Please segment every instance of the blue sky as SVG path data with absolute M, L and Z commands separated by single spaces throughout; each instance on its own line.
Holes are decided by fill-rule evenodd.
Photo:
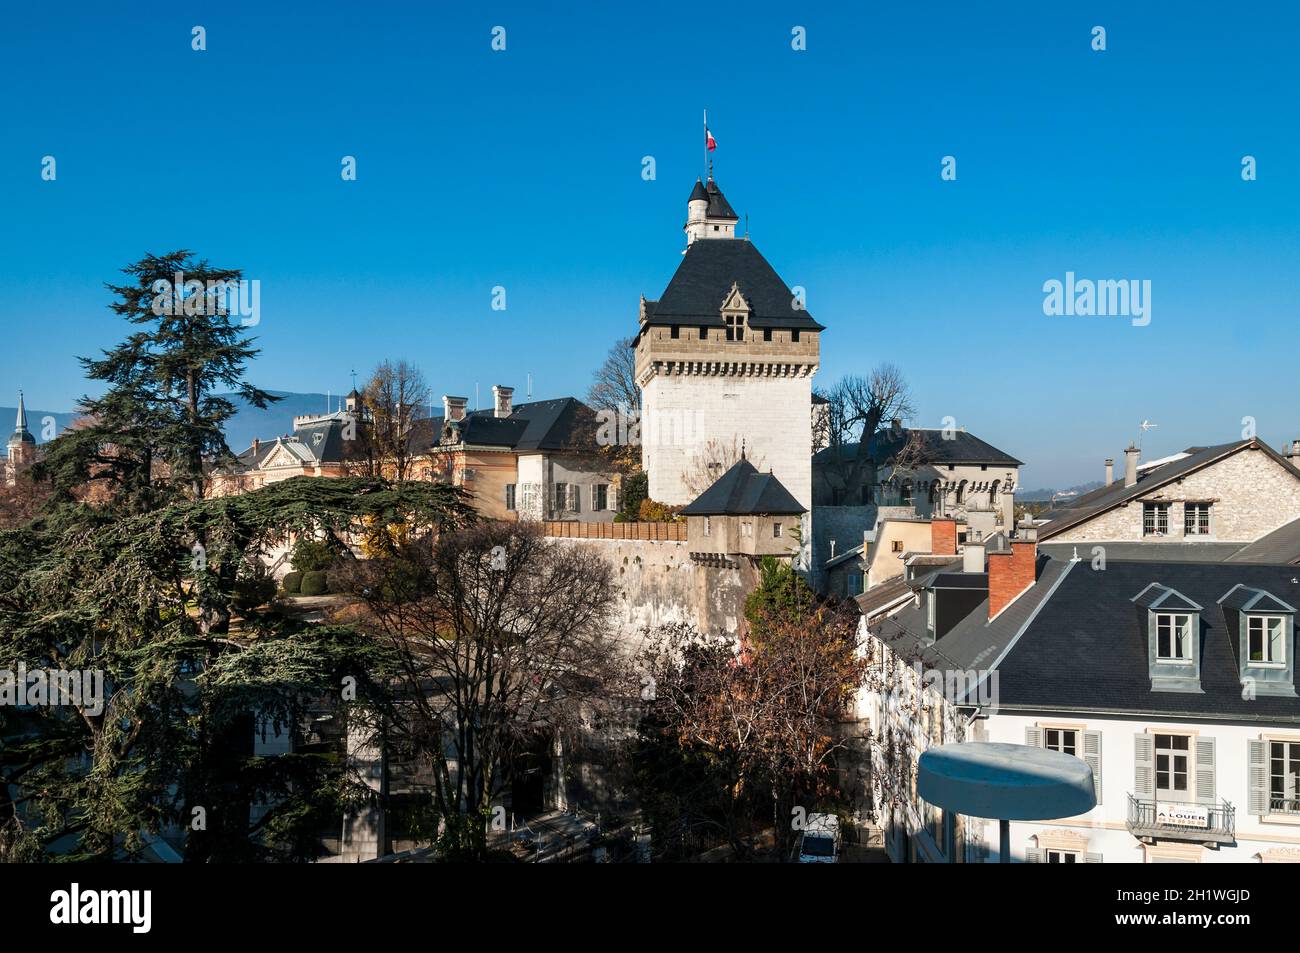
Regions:
M 1237 437 L 1248 414 L 1273 445 L 1300 435 L 1295 383 L 1300 264 L 1295 6 L 1149 3 L 867 4 L 737 3 L 683 4 L 147 3 L 81 3 L 12 6 L 0 44 L 0 288 L 0 403 L 21 385 L 33 406 L 65 410 L 85 388 L 75 356 L 113 345 L 125 332 L 101 284 L 141 254 L 187 247 L 261 281 L 260 356 L 249 377 L 273 390 L 337 391 L 386 356 L 419 363 L 437 393 L 471 394 L 533 375 L 536 396 L 581 395 L 612 340 L 635 330 L 638 296 L 658 297 L 679 261 L 686 198 L 701 167 L 701 109 L 709 108 L 717 178 L 757 245 L 825 326 L 819 384 L 889 359 L 903 368 L 917 395 L 918 425 L 940 427 L 945 416 L 1029 463 L 1026 486 L 1093 480 L 1148 418 L 1143 457 Z M 1152 281 L 1152 324 L 1138 328 L 1122 317 L 1045 317 L 1042 284 L 1065 275 Z M 341 181 L 341 156 L 357 157 L 358 181 Z M 1257 157 L 1258 181 L 1241 181 L 1242 156 Z M 1107 51 L 1090 50 L 1092 26 L 1107 28 Z M 957 181 L 940 180 L 942 156 L 957 158 Z M 207 51 L 190 50 L 193 25 L 207 28 Z M 41 181 L 42 156 L 57 158 L 57 181 Z M 492 286 L 507 288 L 507 311 L 490 309 Z M 506 27 L 507 51 L 489 49 L 494 25 Z M 791 50 L 793 26 L 807 28 L 807 51 Z M 641 179 L 644 155 L 656 157 L 657 179 Z

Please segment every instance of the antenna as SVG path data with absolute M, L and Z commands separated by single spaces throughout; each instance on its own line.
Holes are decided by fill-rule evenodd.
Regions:
M 355 392 L 356 388 L 356 373 L 355 369 L 351 370 L 352 388 Z
M 530 372 L 527 376 L 527 396 L 530 401 L 533 395 L 533 380 Z
M 479 383 L 476 381 L 475 388 L 475 408 L 477 412 L 480 408 Z

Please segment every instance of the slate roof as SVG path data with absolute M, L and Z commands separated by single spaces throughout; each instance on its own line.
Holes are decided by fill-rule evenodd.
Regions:
M 754 329 L 781 328 L 823 330 L 807 311 L 793 308 L 794 294 L 751 242 L 744 239 L 701 239 L 690 244 L 669 284 L 657 302 L 646 301 L 646 319 L 648 324 L 659 326 L 679 324 L 708 327 L 724 327 L 721 309 L 735 283 L 750 307 L 749 327 Z
M 1039 540 L 1045 540 L 1062 531 L 1084 522 L 1101 513 L 1247 448 L 1257 448 L 1267 453 L 1300 480 L 1300 473 L 1266 444 L 1256 438 L 1208 447 L 1187 448 L 1187 456 L 1151 470 L 1141 476 L 1133 486 L 1125 487 L 1121 478 L 1110 485 L 1084 494 L 1059 510 L 1050 521 L 1039 529 Z
M 1225 559 L 1230 562 L 1260 563 L 1271 564 L 1294 563 L 1300 560 L 1300 519 L 1297 519 L 1242 547 Z
M 958 430 L 950 439 L 944 439 L 943 430 L 900 428 L 896 430 L 883 430 L 874 435 L 867 445 L 870 458 L 880 466 L 886 465 L 898 451 L 906 445 L 912 433 L 917 433 L 925 457 L 924 462 L 930 464 L 1020 466 L 1022 462 L 970 433 Z M 832 463 L 837 456 L 841 462 L 852 461 L 858 453 L 859 442 L 848 442 L 835 447 L 827 447 L 814 455 L 814 464 Z
M 1222 597 L 1239 584 L 1264 591 L 1293 606 L 1300 597 L 1300 578 L 1293 567 L 1228 564 L 1168 563 L 1108 561 L 1105 572 L 1092 571 L 1087 562 L 1068 564 L 1074 566 L 999 667 L 1000 706 L 1007 707 L 1082 711 L 1127 712 L 1254 721 L 1300 721 L 1300 699 L 1264 696 L 1244 700 Z M 1201 694 L 1150 690 L 1144 613 L 1130 600 L 1154 581 L 1201 605 Z
M 761 473 L 746 459 L 742 458 L 721 476 L 695 500 L 679 512 L 686 516 L 773 515 L 801 514 L 806 511 L 772 473 Z
M 874 615 L 896 600 L 910 594 L 910 589 L 904 576 L 899 575 L 869 589 L 854 598 L 862 615 L 870 621 Z
M 1243 548 L 1241 542 L 1193 541 L 1175 538 L 1164 538 L 1157 540 L 1131 541 L 1107 541 L 1104 545 L 1106 558 L 1127 561 L 1168 562 L 1221 562 L 1233 559 Z M 1070 559 L 1076 552 L 1080 558 L 1091 560 L 1093 542 L 1056 542 L 1049 540 L 1039 544 L 1039 551 L 1057 559 Z M 1286 560 L 1256 560 L 1261 561 L 1281 562 Z
M 704 187 L 709 202 L 706 214 L 708 218 L 729 219 L 738 221 L 738 216 L 730 205 L 711 175 Z M 691 198 L 695 197 L 694 191 Z

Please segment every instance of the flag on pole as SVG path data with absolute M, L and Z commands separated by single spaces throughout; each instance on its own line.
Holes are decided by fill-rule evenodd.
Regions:
M 717 143 L 714 137 L 706 125 L 705 128 L 705 142 L 707 151 L 715 151 Z

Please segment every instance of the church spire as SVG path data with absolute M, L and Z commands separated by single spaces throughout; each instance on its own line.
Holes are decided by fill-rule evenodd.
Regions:
M 24 402 L 23 391 L 19 391 L 15 433 L 19 434 L 27 431 L 27 426 Z

